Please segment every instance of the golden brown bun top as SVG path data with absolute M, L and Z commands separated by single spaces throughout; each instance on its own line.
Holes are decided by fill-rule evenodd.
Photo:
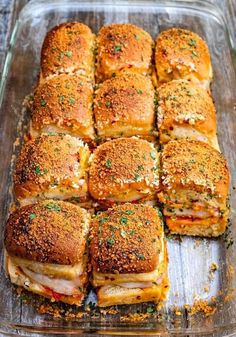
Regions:
M 79 175 L 80 169 L 80 161 L 84 151 L 89 152 L 88 148 L 80 139 L 64 134 L 58 134 L 50 133 L 48 134 L 44 134 L 26 143 L 23 147 L 17 160 L 14 178 L 15 187 L 30 181 L 35 184 L 42 186 L 50 184 L 56 184 L 60 181 L 66 181 Z
M 43 43 L 41 54 L 41 64 L 43 77 L 46 77 L 54 73 L 57 73 L 60 68 L 80 68 L 91 67 L 93 62 L 93 54 L 94 42 L 95 38 L 89 27 L 81 23 L 77 22 L 69 22 L 67 23 L 63 23 L 59 25 L 54 27 L 51 31 L 48 32 Z
M 214 133 L 216 130 L 216 114 L 214 105 L 211 97 L 206 90 L 190 82 L 183 80 L 174 80 L 160 86 L 157 91 L 158 97 L 158 127 L 160 130 L 169 128 L 174 125 L 183 124 L 188 124 L 208 133 Z
M 105 63 L 109 62 L 114 65 L 117 64 L 116 70 L 120 70 L 125 67 L 134 66 L 138 68 L 149 68 L 152 56 L 153 41 L 150 35 L 140 27 L 130 24 L 110 24 L 102 27 L 98 34 L 97 40 L 98 42 L 98 54 L 99 62 L 103 62 Z
M 44 81 L 36 88 L 34 96 L 32 118 L 32 122 L 33 128 L 38 129 L 42 128 L 46 124 L 55 124 L 62 120 L 64 124 L 69 126 L 74 123 L 78 123 L 84 127 L 88 127 L 92 122 L 92 114 L 91 109 L 93 94 L 93 87 L 88 83 L 75 76 L 64 74 L 61 75 L 52 77 L 46 81 Z
M 157 69 L 158 70 L 164 71 L 165 68 L 167 72 L 178 68 L 179 66 L 194 67 L 196 73 L 197 73 L 200 80 L 209 79 L 209 75 L 211 72 L 211 63 L 210 56 L 207 44 L 200 36 L 195 33 L 188 30 L 183 29 L 179 28 L 172 28 L 165 31 L 161 32 L 156 41 L 156 48 L 155 57 Z
M 155 182 L 158 185 L 155 172 L 158 158 L 158 154 L 153 145 L 145 140 L 134 138 L 121 138 L 106 142 L 99 146 L 94 152 L 93 157 L 91 157 L 91 165 L 89 171 L 89 190 L 93 197 L 101 199 L 108 194 L 117 193 L 123 184 L 130 184 L 145 180 L 147 185 L 151 185 Z
M 96 93 L 95 104 L 95 114 L 97 119 L 97 123 L 109 124 L 114 123 L 118 120 L 127 122 L 132 124 L 132 120 L 142 120 L 146 123 L 152 123 L 154 118 L 154 89 L 151 80 L 143 75 L 129 73 L 123 74 L 107 80 L 100 85 Z M 148 120 L 145 118 L 148 117 Z
M 94 270 L 103 273 L 145 273 L 153 271 L 156 267 L 158 262 L 158 255 L 161 249 L 161 244 L 160 240 L 163 230 L 161 224 L 161 220 L 158 215 L 158 211 L 150 206 L 141 204 L 137 205 L 128 203 L 111 208 L 104 212 L 102 212 L 92 220 L 90 237 L 91 241 L 90 246 L 90 253 Z
M 228 193 L 229 183 L 229 173 L 226 161 L 221 153 L 216 150 L 209 145 L 200 141 L 186 140 L 171 141 L 165 146 L 161 156 L 162 174 L 162 178 L 161 180 L 163 187 L 171 191 L 175 189 L 182 188 L 191 190 L 195 190 L 199 192 L 209 192 L 209 194 L 217 198 L 224 200 L 226 199 Z
M 15 256 L 39 262 L 68 265 L 73 265 L 81 261 L 85 250 L 86 240 L 86 236 L 88 232 L 89 219 L 90 219 L 88 212 L 78 206 L 72 204 L 67 202 L 50 200 L 46 200 L 35 204 L 25 206 L 17 210 L 11 214 L 6 225 L 5 236 L 5 247 L 9 254 Z

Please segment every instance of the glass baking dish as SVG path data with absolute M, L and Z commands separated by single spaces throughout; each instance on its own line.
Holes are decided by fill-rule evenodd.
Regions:
M 36 0 L 26 5 L 20 14 L 13 31 L 0 87 L 1 120 L 0 131 L 0 200 L 1 242 L 0 307 L 0 332 L 10 335 L 33 336 L 40 334 L 83 334 L 156 335 L 160 336 L 171 335 L 205 335 L 224 336 L 233 335 L 236 331 L 236 301 L 235 294 L 236 280 L 234 270 L 236 256 L 233 241 L 236 236 L 236 196 L 233 189 L 236 184 L 235 164 L 236 160 L 236 80 L 232 57 L 232 50 L 224 18 L 217 8 L 206 1 L 120 1 L 114 2 L 96 1 Z M 218 239 L 178 238 L 168 238 L 169 262 L 169 272 L 171 288 L 168 300 L 163 309 L 157 313 L 147 304 L 120 307 L 117 313 L 88 313 L 69 320 L 62 318 L 56 319 L 46 314 L 38 314 L 33 304 L 29 305 L 19 298 L 4 273 L 3 264 L 3 230 L 12 199 L 11 188 L 11 172 L 29 116 L 26 109 L 22 108 L 22 103 L 26 95 L 30 94 L 37 80 L 39 70 L 40 52 L 43 39 L 47 31 L 57 24 L 73 20 L 84 22 L 96 33 L 102 25 L 110 23 L 130 22 L 141 26 L 155 38 L 160 31 L 173 26 L 178 26 L 195 31 L 207 41 L 211 54 L 214 72 L 214 80 L 212 86 L 213 95 L 217 109 L 218 135 L 220 146 L 227 159 L 231 173 L 231 214 L 230 218 L 231 226 L 228 234 Z M 90 292 L 88 302 L 93 298 L 94 293 Z M 206 306 L 206 301 L 210 301 L 210 306 Z

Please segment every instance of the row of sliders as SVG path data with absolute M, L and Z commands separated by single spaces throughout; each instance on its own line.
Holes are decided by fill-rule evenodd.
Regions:
M 40 79 L 43 80 L 62 73 L 74 74 L 82 76 L 88 80 L 93 80 L 96 76 L 96 82 L 102 82 L 123 72 L 138 73 L 144 75 L 148 75 L 155 74 L 155 67 L 158 84 L 165 83 L 175 79 L 185 79 L 198 84 L 208 89 L 212 78 L 212 70 L 210 56 L 208 48 L 204 40 L 199 36 L 193 32 L 179 28 L 172 28 L 163 32 L 158 35 L 155 43 L 150 35 L 141 28 L 131 24 L 113 24 L 101 27 L 96 38 L 88 26 L 78 22 L 71 23 L 64 23 L 55 27 L 47 34 L 43 44 L 41 55 L 41 72 Z
M 169 139 L 190 138 L 207 142 L 217 149 L 215 108 L 210 95 L 198 86 L 212 79 L 210 57 L 206 43 L 196 34 L 186 30 L 174 28 L 161 33 L 157 38 L 156 49 L 156 64 L 159 85 L 166 82 L 155 91 L 151 78 L 149 69 L 153 68 L 152 61 L 152 51 L 153 45 L 150 35 L 140 28 L 129 24 L 115 24 L 103 27 L 100 31 L 96 40 L 88 27 L 80 23 L 67 23 L 56 27 L 48 33 L 43 44 L 41 62 L 42 69 L 39 83 L 35 91 L 32 107 L 32 118 L 30 130 L 31 137 L 35 137 L 43 132 L 64 132 L 81 138 L 87 142 L 98 139 L 103 140 L 121 137 L 139 136 L 149 140 L 156 139 L 158 134 L 160 143 L 166 143 Z M 97 45 L 97 71 L 103 82 L 96 85 L 94 92 L 90 79 L 93 75 L 95 65 L 90 66 L 95 44 Z M 84 73 L 83 69 L 90 69 L 90 75 Z M 206 76 L 208 80 L 203 78 L 202 74 L 204 69 Z M 82 53 L 82 47 L 87 53 Z
M 22 205 L 30 204 L 39 200 L 51 198 L 74 201 L 87 208 L 93 207 L 98 210 L 106 209 L 116 204 L 127 202 L 137 203 L 146 202 L 154 204 L 159 201 L 163 206 L 167 224 L 172 232 L 176 233 L 205 236 L 218 236 L 224 232 L 227 222 L 227 198 L 229 186 L 229 174 L 226 161 L 221 153 L 202 141 L 185 140 L 171 141 L 166 144 L 161 152 L 157 151 L 153 144 L 145 140 L 134 137 L 128 138 L 120 138 L 106 142 L 98 146 L 91 155 L 88 146 L 76 137 L 63 134 L 44 134 L 30 141 L 25 144 L 17 161 L 14 177 L 14 187 L 16 196 Z
M 200 140 L 209 144 L 215 148 L 219 149 L 216 133 L 216 111 L 210 94 L 202 88 L 185 80 L 175 80 L 162 85 L 155 91 L 150 79 L 142 75 L 126 73 L 105 81 L 96 87 L 94 100 L 92 85 L 75 76 L 64 74 L 53 77 L 39 85 L 35 92 L 33 101 L 30 134 L 33 138 L 45 132 L 61 132 L 79 137 L 88 142 L 95 139 L 96 132 L 100 142 L 113 138 L 137 136 L 149 140 L 159 139 L 160 144 L 164 144 L 173 139 L 189 138 L 195 140 Z
M 62 301 L 70 304 L 81 305 L 85 296 L 89 279 L 97 291 L 98 305 L 103 307 L 113 305 L 137 303 L 151 301 L 159 303 L 165 300 L 169 289 L 169 284 L 167 270 L 167 252 L 161 220 L 158 214 L 158 210 L 146 205 L 134 205 L 129 203 L 112 208 L 92 218 L 88 212 L 80 207 L 64 201 L 46 200 L 38 203 L 25 206 L 11 214 L 6 226 L 5 235 L 5 267 L 10 277 L 11 282 L 32 292 L 49 298 L 54 301 Z

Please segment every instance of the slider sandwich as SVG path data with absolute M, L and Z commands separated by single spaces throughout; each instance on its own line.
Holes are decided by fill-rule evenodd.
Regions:
M 11 214 L 6 225 L 5 234 L 5 269 L 12 283 L 29 291 L 49 298 L 53 301 L 61 301 L 66 303 L 80 305 L 86 291 L 86 285 L 88 281 L 87 270 L 87 263 L 88 257 L 86 244 L 90 221 L 90 216 L 88 212 L 78 206 L 62 201 L 45 200 L 35 204 L 25 206 L 17 210 Z
M 88 146 L 83 143 L 80 139 L 64 134 L 50 133 L 42 135 L 26 143 L 25 143 L 17 160 L 14 175 L 14 189 L 16 197 L 22 205 L 33 203 L 41 199 L 46 199 L 50 198 L 57 199 L 66 200 L 70 199 L 77 200 L 82 204 L 88 200 L 87 189 L 87 168 L 90 152 Z
M 157 210 L 147 205 L 135 205 L 129 203 L 116 206 L 105 211 L 96 216 L 92 221 L 90 239 L 90 253 L 92 268 L 92 284 L 97 289 L 98 305 L 104 307 L 114 305 L 129 304 L 152 301 L 158 303 L 164 301 L 167 297 L 169 286 L 167 270 L 168 262 L 166 247 L 162 224 Z
M 49 77 L 63 73 L 73 74 L 78 75 L 89 81 L 93 81 L 94 77 L 94 63 L 95 41 L 95 36 L 91 31 L 89 27 L 82 23 L 78 22 L 66 22 L 54 27 L 53 29 L 48 32 L 44 40 L 41 53 L 41 71 L 40 82 Z
M 164 214 L 167 225 L 172 233 L 188 235 L 194 235 L 210 237 L 215 237 L 221 235 L 225 231 L 227 223 L 228 215 L 227 199 L 229 191 L 229 172 L 226 161 L 222 154 L 207 144 L 199 141 L 181 140 L 176 141 L 171 141 L 165 145 L 160 157 L 161 172 L 160 185 L 161 192 L 158 193 L 159 201 L 164 205 Z
M 97 37 L 97 48 L 98 46 L 96 77 L 98 82 L 102 82 L 107 79 L 115 76 L 124 71 L 126 72 L 137 73 L 145 75 L 150 74 L 152 70 L 152 55 L 154 43 L 150 35 L 141 28 L 132 24 L 112 24 L 101 27 Z
M 88 187 L 91 195 L 101 205 L 105 207 L 110 207 L 116 203 L 133 202 L 140 202 L 155 199 L 159 184 L 158 161 L 158 154 L 154 146 L 148 141 L 133 137 L 134 138 L 120 138 L 106 142 L 97 147 L 90 158 L 89 177 Z
M 185 138 L 202 141 L 207 143 L 219 150 L 219 147 L 216 134 L 216 113 L 213 101 L 211 95 L 204 89 L 191 82 L 184 80 L 174 80 L 160 86 L 157 91 L 158 105 L 157 123 L 160 143 L 164 144 L 171 140 Z
M 157 75 L 159 84 L 171 81 L 175 79 L 185 79 L 199 85 L 208 90 L 209 90 L 213 74 L 212 73 L 212 68 L 209 50 L 205 41 L 197 34 L 188 30 L 177 28 L 171 28 L 159 34 L 156 41 L 155 60 Z

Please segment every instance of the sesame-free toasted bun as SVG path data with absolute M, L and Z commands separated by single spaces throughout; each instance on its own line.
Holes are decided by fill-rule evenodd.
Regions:
M 5 246 L 9 255 L 20 257 L 34 261 L 47 263 L 69 265 L 76 264 L 82 260 L 86 245 L 86 239 L 89 228 L 90 217 L 88 212 L 80 207 L 64 201 L 45 200 L 35 204 L 25 206 L 17 210 L 11 214 L 8 220 L 5 231 Z
M 149 139 L 152 135 L 154 127 L 155 116 L 154 95 L 154 89 L 150 79 L 140 74 L 124 73 L 113 78 L 107 80 L 101 84 L 96 92 L 96 96 L 94 102 L 94 111 L 96 122 L 96 126 L 98 134 L 101 138 L 117 138 L 121 136 L 141 136 Z
M 157 168 L 158 160 L 158 154 L 153 145 L 145 140 L 134 138 L 119 138 L 102 144 L 96 149 L 90 159 L 89 178 L 89 191 L 93 198 L 100 200 L 118 201 L 122 202 L 129 201 L 135 201 L 148 196 L 153 197 L 154 193 L 157 189 L 159 184 Z
M 158 79 L 159 83 L 163 83 L 168 82 L 174 79 L 186 79 L 196 83 L 208 89 L 212 78 L 212 69 L 209 51 L 206 42 L 199 36 L 195 33 L 181 28 L 172 28 L 160 33 L 157 38 L 156 43 L 155 60 Z
M 226 161 L 223 155 L 209 145 L 201 141 L 185 140 L 179 140 L 177 141 L 171 141 L 164 146 L 164 149 L 161 155 L 161 163 L 162 175 L 161 179 L 162 191 L 166 195 L 172 191 L 187 190 L 191 190 L 200 193 L 207 193 L 214 197 L 214 199 L 221 203 L 225 204 L 227 198 L 229 186 L 229 173 Z
M 87 193 L 87 181 L 86 171 L 90 152 L 87 146 L 80 139 L 64 134 L 54 134 L 44 134 L 26 143 L 23 147 L 16 163 L 16 167 L 14 175 L 14 188 L 17 199 L 24 203 L 28 203 L 35 199 L 55 198 L 58 199 L 68 199 L 72 197 L 85 197 Z
M 68 23 L 63 23 L 55 27 L 50 31 L 47 34 L 43 43 L 41 54 L 41 79 L 42 79 L 54 74 L 65 73 L 76 73 L 92 81 L 94 77 L 94 59 L 95 37 L 88 26 L 78 22 L 66 22 Z
M 227 224 L 228 216 L 228 211 L 223 215 L 225 216 L 217 217 L 198 218 L 188 217 L 175 217 L 177 216 L 169 217 L 165 217 L 166 223 L 171 233 L 176 234 L 185 235 L 198 236 L 211 237 L 215 237 L 219 236 L 225 232 Z
M 94 271 L 102 273 L 122 274 L 133 273 L 137 274 L 150 272 L 156 269 L 159 262 L 159 255 L 163 249 L 162 244 L 163 229 L 161 224 L 161 220 L 156 209 L 150 206 L 141 204 L 137 205 L 127 203 L 127 204 L 116 206 L 101 213 L 94 218 L 91 225 L 91 234 L 90 253 L 92 266 Z
M 205 141 L 209 143 L 210 145 L 215 146 L 216 132 L 216 114 L 214 104 L 210 95 L 207 91 L 193 83 L 185 80 L 174 80 L 160 86 L 157 90 L 158 100 L 158 111 L 157 120 L 160 143 L 167 143 L 170 139 L 186 138 Z
M 39 283 L 35 280 L 29 277 L 23 272 L 21 268 L 13 262 L 11 257 L 5 252 L 6 256 L 5 257 L 5 269 L 12 283 L 27 290 L 28 291 L 48 298 L 52 300 L 53 302 L 58 301 L 64 302 L 70 304 L 80 305 L 83 299 L 86 292 L 86 288 L 85 287 L 86 283 L 82 285 L 76 289 L 76 294 L 71 295 L 67 295 L 59 293 L 53 290 L 48 287 L 46 287 Z M 52 278 L 52 283 L 55 284 L 55 279 Z
M 98 306 L 105 307 L 115 305 L 132 304 L 137 303 L 150 302 L 160 303 L 166 300 L 167 295 L 169 290 L 169 281 L 166 275 L 160 285 L 155 285 L 154 283 L 151 287 L 147 288 L 125 288 L 121 286 L 117 285 L 110 285 L 104 286 L 98 289 L 97 293 L 98 301 Z
M 76 76 L 65 74 L 60 74 L 62 75 L 52 77 L 46 81 L 43 81 L 36 89 L 34 95 L 32 115 L 31 134 L 34 136 L 46 131 L 56 129 L 60 132 L 64 132 L 70 134 L 89 140 L 94 138 L 92 105 L 93 95 L 93 89 L 91 84 Z
M 98 51 L 97 58 L 97 70 L 96 75 L 98 82 L 100 82 L 113 76 L 124 70 L 130 72 L 139 73 L 145 75 L 151 72 L 153 41 L 150 35 L 141 28 L 131 24 L 110 24 L 112 25 L 103 26 L 99 32 L 97 38 Z

